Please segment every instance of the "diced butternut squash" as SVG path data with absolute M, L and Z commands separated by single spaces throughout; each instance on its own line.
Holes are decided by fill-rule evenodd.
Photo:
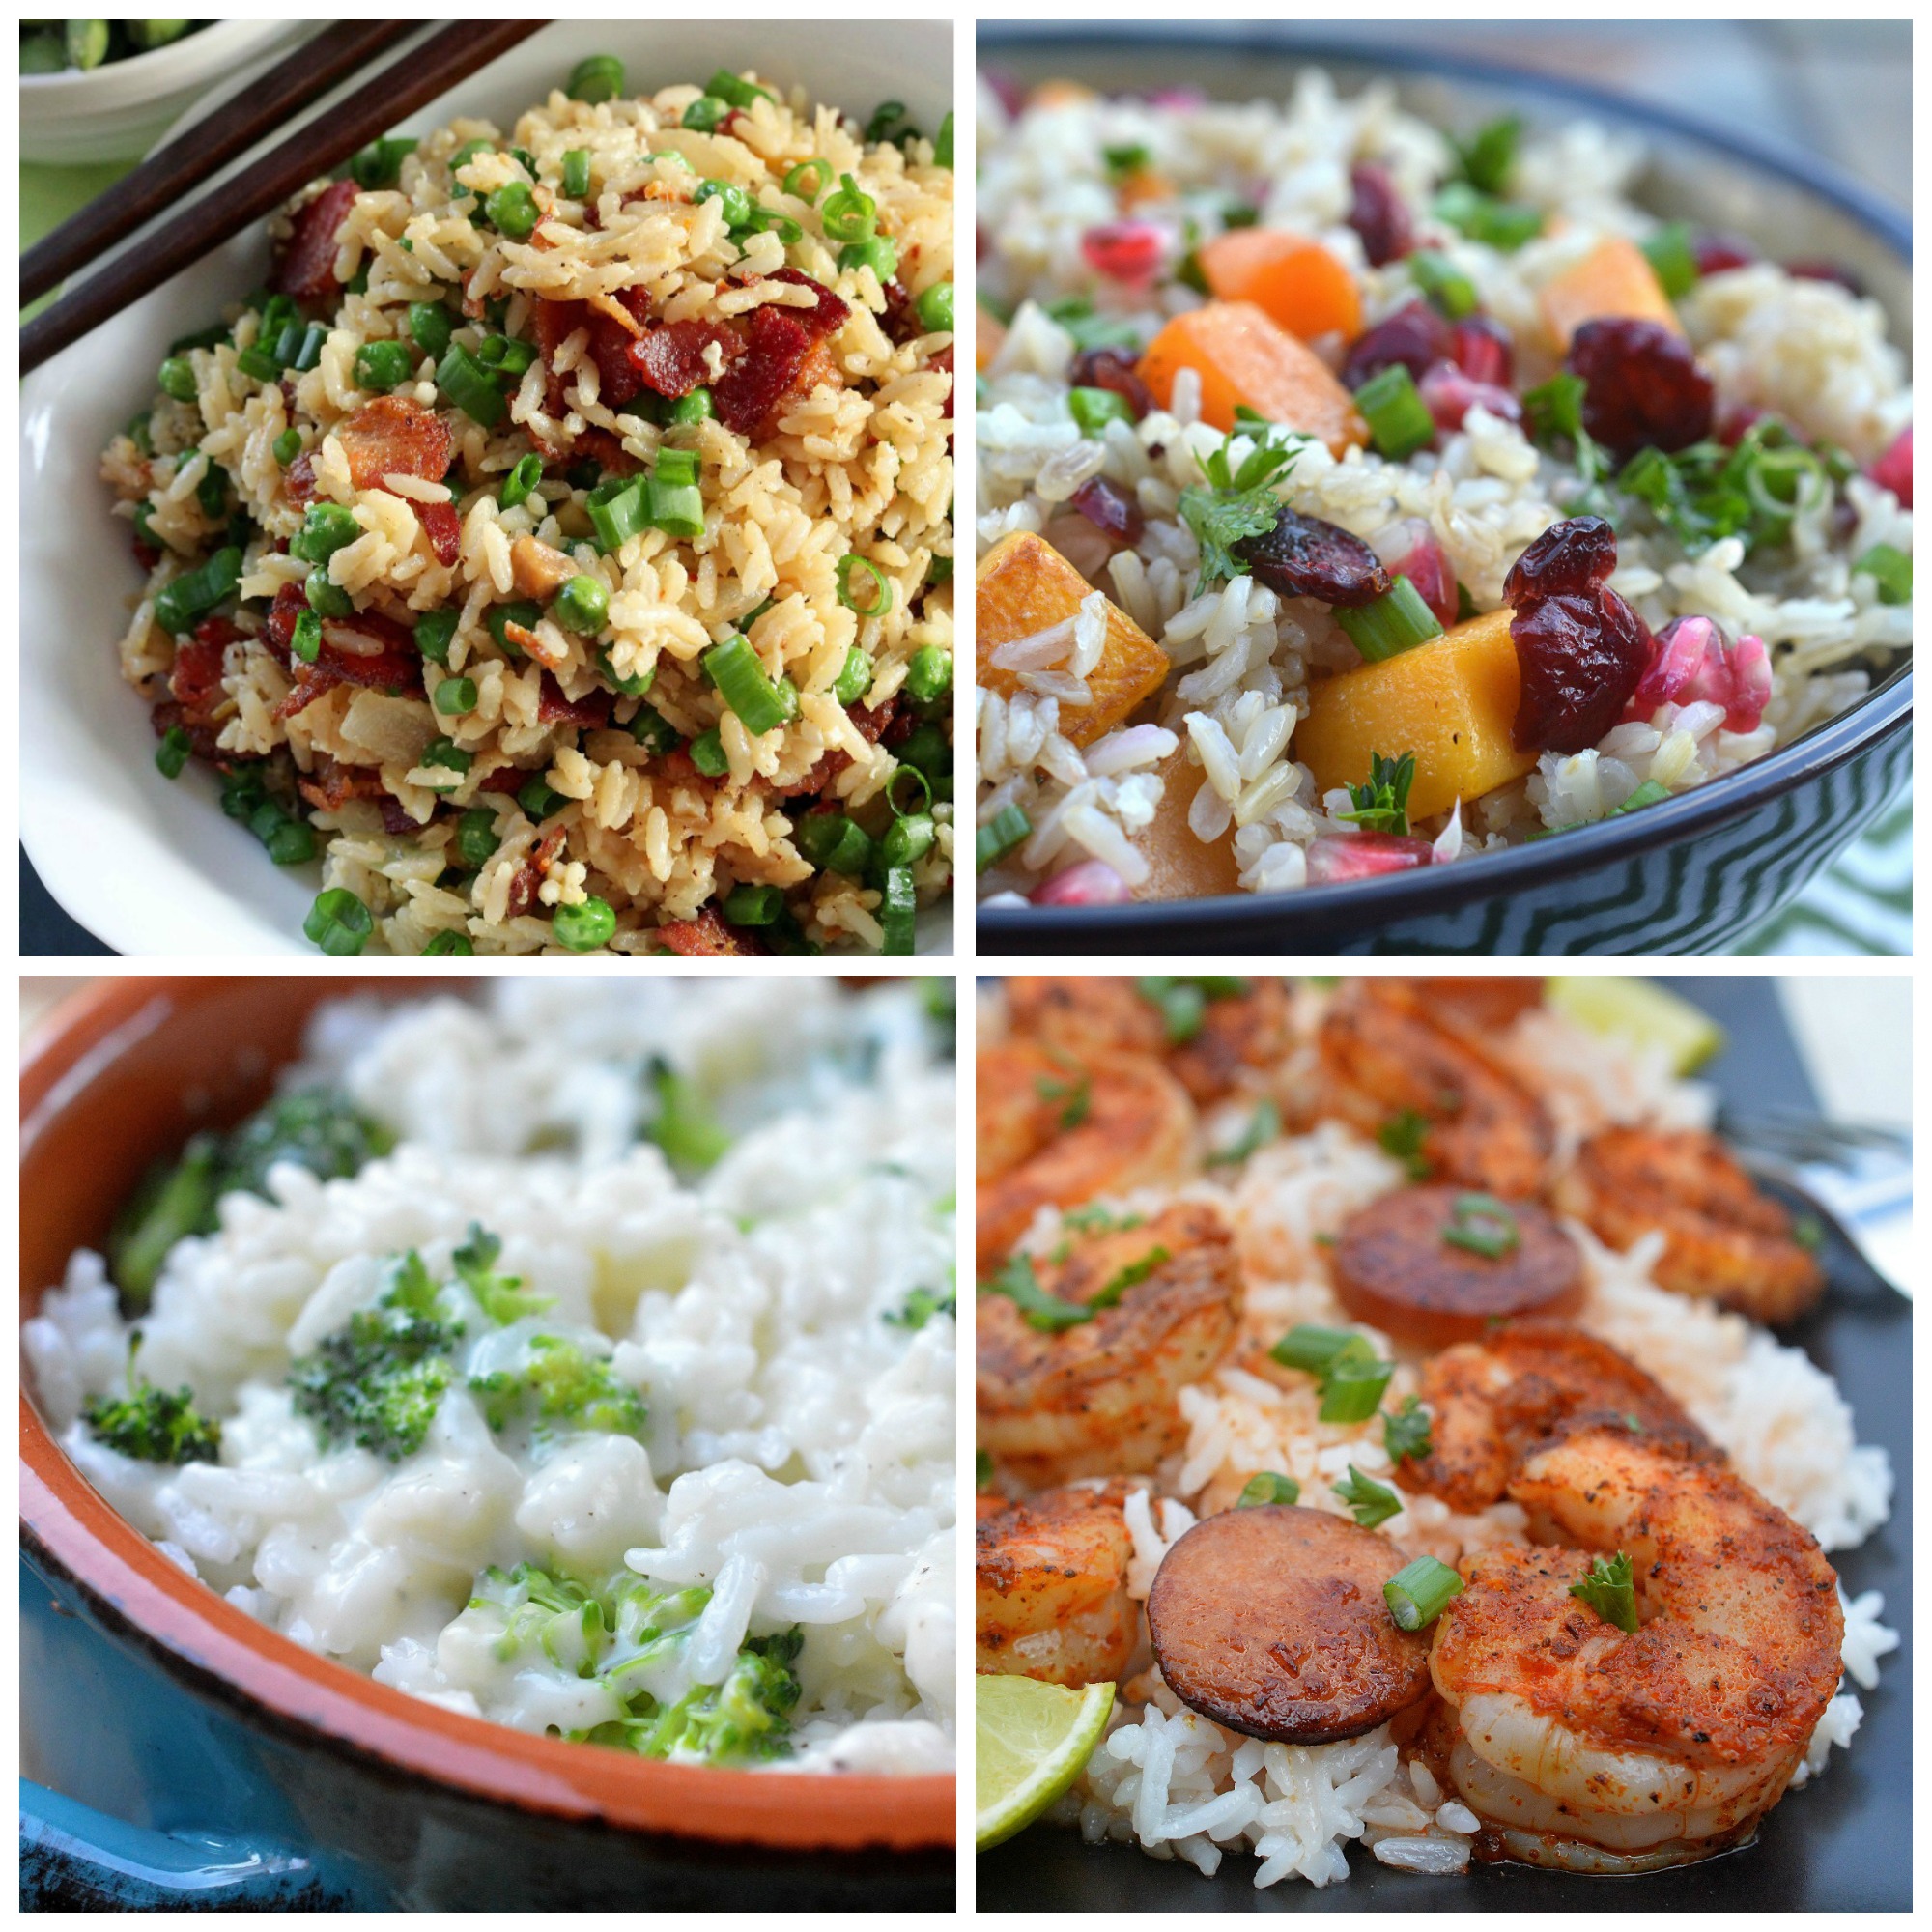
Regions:
M 1374 753 L 1392 759 L 1412 752 L 1417 763 L 1407 804 L 1410 819 L 1424 819 L 1488 793 L 1534 769 L 1537 753 L 1517 751 L 1511 733 L 1520 698 L 1520 668 L 1507 607 L 1463 623 L 1437 639 L 1384 660 L 1311 684 L 1311 714 L 1295 728 L 1292 754 L 1311 768 L 1321 791 L 1368 781 Z
M 1001 320 L 980 304 L 976 303 L 975 326 L 976 334 L 975 347 L 976 372 L 984 372 L 997 357 L 1006 342 L 1008 331 Z
M 1017 672 L 992 663 L 999 647 L 1071 622 L 1094 588 L 1043 537 L 1017 531 L 999 541 L 980 563 L 977 573 L 976 650 L 979 685 L 1009 698 L 1023 689 Z M 1107 605 L 1107 636 L 1099 663 L 1087 679 L 1093 699 L 1087 706 L 1061 705 L 1060 729 L 1075 746 L 1084 748 L 1120 724 L 1142 701 L 1160 688 L 1171 666 L 1166 654 L 1110 599 Z
M 1132 171 L 1120 180 L 1116 188 L 1117 205 L 1123 213 L 1128 213 L 1141 205 L 1170 200 L 1178 193 L 1175 185 L 1167 177 L 1152 169 L 1141 168 Z
M 1162 408 L 1171 405 L 1176 378 L 1184 367 L 1198 371 L 1202 386 L 1201 419 L 1225 432 L 1233 431 L 1236 406 L 1245 406 L 1267 419 L 1322 440 L 1336 457 L 1367 441 L 1368 432 L 1350 393 L 1315 354 L 1250 302 L 1212 302 L 1172 318 L 1160 330 L 1141 358 L 1138 371 Z
M 1233 847 L 1233 824 L 1214 842 L 1203 842 L 1188 825 L 1188 813 L 1199 788 L 1208 781 L 1200 768 L 1189 764 L 1184 745 L 1155 769 L 1164 783 L 1162 798 L 1149 826 L 1130 835 L 1132 844 L 1150 864 L 1149 877 L 1133 891 L 1137 900 L 1198 898 L 1235 894 L 1238 889 L 1238 866 Z
M 1197 250 L 1198 265 L 1215 298 L 1251 302 L 1303 343 L 1330 333 L 1351 342 L 1362 330 L 1361 300 L 1351 272 L 1337 257 L 1317 242 L 1284 231 L 1257 227 L 1230 231 L 1202 243 Z
M 1041 83 L 1034 89 L 1027 99 L 1029 109 L 1056 108 L 1071 105 L 1082 105 L 1099 99 L 1093 89 L 1081 83 L 1067 79 L 1055 79 Z
M 1681 325 L 1651 265 L 1637 245 L 1626 238 L 1612 236 L 1541 288 L 1539 299 L 1547 328 L 1557 351 L 1566 351 L 1574 334 L 1584 323 L 1601 318 L 1631 318 L 1657 322 L 1681 335 Z

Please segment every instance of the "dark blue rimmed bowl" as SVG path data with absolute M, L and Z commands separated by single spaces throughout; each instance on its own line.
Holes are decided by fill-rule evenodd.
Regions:
M 1266 897 L 1248 895 L 1111 907 L 980 907 L 977 923 L 981 953 L 1487 954 L 1724 953 L 1775 916 L 1892 801 L 1911 772 L 1912 671 L 1904 660 L 1855 707 L 1739 772 L 1634 814 L 1449 867 Z M 1757 237 L 1779 258 L 1830 256 L 1857 272 L 1887 311 L 1894 339 L 1910 347 L 1911 233 L 1909 220 L 1825 163 L 1788 148 L 1717 132 L 1669 112 L 1564 80 L 1475 60 L 1251 27 L 1160 31 L 1104 26 L 1035 34 L 995 27 L 980 32 L 980 59 L 1032 81 L 1065 74 L 1108 93 L 1195 86 L 1219 99 L 1281 95 L 1294 68 L 1321 65 L 1350 89 L 1377 76 L 1395 79 L 1405 103 L 1439 125 L 1464 126 L 1505 108 L 1546 125 L 1573 110 L 1643 136 L 1652 159 L 1635 191 L 1662 213 Z

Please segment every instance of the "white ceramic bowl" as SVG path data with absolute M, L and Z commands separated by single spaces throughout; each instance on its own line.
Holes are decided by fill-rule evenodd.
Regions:
M 204 94 L 232 85 L 244 71 L 258 70 L 283 43 L 309 30 L 308 23 L 284 19 L 217 21 L 165 47 L 88 71 L 20 76 L 20 154 L 26 162 L 87 163 L 135 159 L 145 155 Z
M 199 262 L 28 377 L 21 386 L 21 835 L 30 858 L 62 908 L 120 953 L 147 956 L 316 956 L 300 928 L 319 886 L 320 866 L 276 867 L 245 828 L 221 815 L 213 775 L 194 765 L 172 782 L 156 772 L 147 705 L 120 677 L 115 647 L 144 579 L 98 472 L 99 452 L 116 430 L 152 401 L 155 372 L 171 339 L 200 327 L 265 277 L 270 249 L 258 232 Z M 505 128 L 591 52 L 619 54 L 637 92 L 749 66 L 864 118 L 884 99 L 899 99 L 928 130 L 953 106 L 952 24 L 785 20 L 554 23 L 399 127 L 424 133 L 459 112 L 487 115 Z M 950 910 L 942 907 L 921 923 L 921 953 L 950 951 Z

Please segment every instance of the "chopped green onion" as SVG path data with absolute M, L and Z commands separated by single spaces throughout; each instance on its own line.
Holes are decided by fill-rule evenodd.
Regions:
M 1463 1193 L 1454 1199 L 1451 1221 L 1444 1227 L 1441 1237 L 1445 1244 L 1492 1260 L 1500 1259 L 1516 1251 L 1520 1242 L 1520 1227 L 1514 1211 L 1504 1203 L 1486 1193 Z
M 387 394 L 408 380 L 412 371 L 412 359 L 409 351 L 399 342 L 387 338 L 364 342 L 356 351 L 355 366 L 357 385 L 365 390 Z
M 838 567 L 838 601 L 845 608 L 854 611 L 863 618 L 882 617 L 893 608 L 895 585 L 870 559 L 852 552 L 841 558 Z M 855 566 L 869 577 L 876 588 L 876 595 L 865 605 L 860 604 L 852 593 L 850 572 Z
M 802 200 L 809 206 L 815 202 L 834 173 L 831 163 L 815 156 L 791 166 L 785 174 L 781 184 L 783 192 Z
M 1330 613 L 1368 662 L 1381 662 L 1443 634 L 1441 626 L 1406 575 L 1399 575 L 1391 591 L 1365 606 L 1350 609 L 1336 608 Z
M 441 302 L 416 301 L 408 305 L 407 324 L 412 338 L 425 355 L 440 361 L 449 347 L 453 329 L 449 309 Z
M 537 358 L 536 345 L 522 339 L 494 333 L 485 337 L 477 350 L 477 358 L 483 367 L 493 372 L 512 376 L 522 376 Z
M 978 874 L 982 874 L 1025 841 L 1032 834 L 1033 826 L 1027 813 L 1016 805 L 1009 805 L 1002 808 L 992 820 L 978 829 L 976 837 L 976 867 Z
M 873 668 L 870 659 L 857 645 L 850 647 L 832 693 L 839 706 L 848 708 L 859 701 L 868 691 L 873 679 Z
M 565 152 L 562 160 L 560 188 L 567 199 L 582 200 L 588 196 L 591 177 L 591 156 L 587 149 L 573 149 Z
M 952 332 L 954 328 L 955 303 L 954 284 L 951 281 L 943 281 L 929 286 L 915 298 L 914 309 L 924 327 L 930 332 Z
M 648 478 L 639 473 L 628 477 L 610 477 L 589 491 L 584 506 L 603 550 L 608 554 L 616 552 L 629 539 L 649 526 Z
M 319 362 L 322 348 L 328 332 L 325 325 L 318 322 L 309 325 L 290 364 L 298 372 L 304 373 L 316 367 Z
M 954 112 L 950 109 L 942 120 L 934 144 L 934 156 L 935 164 L 950 171 L 954 167 Z
M 1514 168 L 1522 123 L 1513 115 L 1486 123 L 1467 143 L 1452 139 L 1463 180 L 1485 195 L 1499 194 L 1507 186 Z
M 1395 1365 L 1376 1356 L 1371 1345 L 1357 1336 L 1332 1358 L 1324 1375 L 1319 1419 L 1325 1422 L 1350 1423 L 1364 1421 L 1377 1412 Z
M 1661 224 L 1638 245 L 1652 267 L 1666 298 L 1674 302 L 1688 293 L 1699 278 L 1688 222 L 1677 221 Z
M 240 580 L 242 552 L 238 546 L 221 548 L 197 569 L 173 579 L 156 597 L 155 619 L 173 635 L 180 635 L 235 592 Z
M 869 268 L 882 286 L 895 276 L 898 264 L 896 244 L 889 238 L 875 235 L 842 247 L 838 258 L 838 267 L 841 272 Z
M 1098 387 L 1076 386 L 1068 393 L 1068 409 L 1074 420 L 1088 440 L 1102 437 L 1108 422 L 1119 421 L 1132 425 L 1136 419 L 1132 407 L 1124 397 L 1112 390 Z
M 697 459 L 696 452 L 661 447 L 644 494 L 650 525 L 673 536 L 688 539 L 703 535 L 704 526 L 702 493 L 696 480 Z
M 827 200 L 821 212 L 821 224 L 826 240 L 843 244 L 864 242 L 875 233 L 877 211 L 873 198 L 860 190 L 852 175 L 845 174 L 840 177 L 841 188 Z
M 125 432 L 144 456 L 154 456 L 155 450 L 152 436 L 152 412 L 142 412 L 129 420 Z M 280 449 L 281 441 L 279 438 L 275 448 Z
M 520 807 L 532 822 L 540 822 L 552 815 L 568 802 L 563 795 L 554 790 L 541 774 L 532 774 L 520 788 L 516 795 Z
M 1632 1559 L 1620 1549 L 1612 1558 L 1597 1557 L 1585 1577 L 1569 1588 L 1568 1594 L 1585 1603 L 1601 1619 L 1627 1634 L 1634 1634 L 1638 1627 Z
M 1273 1100 L 1265 1098 L 1259 1102 L 1247 1125 L 1237 1139 L 1225 1148 L 1208 1152 L 1205 1165 L 1237 1165 L 1280 1136 L 1281 1126 L 1279 1110 Z
M 354 894 L 343 888 L 325 890 L 316 898 L 303 925 L 304 935 L 329 956 L 357 956 L 373 931 L 373 918 L 368 907 Z
M 286 468 L 295 462 L 301 449 L 301 440 L 299 431 L 292 428 L 280 433 L 271 446 L 271 452 L 279 467 Z
M 702 654 L 703 668 L 731 711 L 740 719 L 748 732 L 757 736 L 787 724 L 793 714 L 746 638 L 736 635 Z
M 783 893 L 777 886 L 739 884 L 722 901 L 722 914 L 726 923 L 737 926 L 755 927 L 773 924 L 783 909 Z
M 611 55 L 595 55 L 581 61 L 572 71 L 565 89 L 568 98 L 588 104 L 598 104 L 617 99 L 623 93 L 625 76 L 623 62 Z
M 432 696 L 433 707 L 440 715 L 452 716 L 473 711 L 478 701 L 478 693 L 475 681 L 466 675 L 442 680 L 438 683 Z
M 739 109 L 749 109 L 754 101 L 761 99 L 771 100 L 775 99 L 771 92 L 734 74 L 728 70 L 720 68 L 706 84 L 705 91 L 707 96 L 723 100 Z
M 321 617 L 311 609 L 305 608 L 298 613 L 291 637 L 290 648 L 294 657 L 310 665 L 318 662 L 322 643 Z
M 1412 1632 L 1429 1627 L 1466 1586 L 1456 1571 L 1431 1555 L 1415 1558 L 1383 1585 L 1383 1594 L 1393 1619 L 1402 1630 Z
M 928 811 L 897 815 L 879 842 L 881 854 L 888 867 L 915 866 L 929 852 L 936 841 L 936 822 Z
M 423 768 L 447 769 L 466 776 L 474 764 L 474 754 L 456 745 L 453 740 L 445 736 L 439 736 L 428 743 L 417 761 Z
M 1275 1472 L 1263 1472 L 1252 1477 L 1243 1488 L 1235 1506 L 1238 1508 L 1261 1506 L 1293 1506 L 1298 1502 L 1301 1485 L 1294 1479 Z
M 1394 1412 L 1382 1412 L 1384 1447 L 1392 1462 L 1424 1458 L 1430 1454 L 1432 1446 L 1432 1418 L 1415 1394 L 1405 1397 Z
M 855 877 L 863 875 L 870 864 L 874 843 L 864 830 L 843 813 L 835 811 L 810 814 L 802 820 L 794 832 L 794 841 L 802 853 L 822 870 L 834 870 Z
M 238 352 L 236 358 L 238 368 L 244 374 L 263 383 L 275 383 L 281 375 L 282 365 L 273 355 L 257 344 Z
M 418 618 L 413 628 L 413 638 L 419 651 L 426 661 L 446 666 L 450 647 L 459 620 L 459 614 L 455 610 L 446 609 L 428 612 Z
M 1433 1169 L 1425 1150 L 1430 1125 L 1425 1116 L 1413 1109 L 1403 1109 L 1378 1128 L 1376 1138 L 1383 1151 L 1404 1164 L 1412 1179 L 1426 1179 Z
M 497 851 L 500 841 L 495 828 L 495 814 L 485 807 L 465 811 L 458 822 L 455 841 L 458 852 L 465 865 L 472 868 L 479 868 Z
M 434 935 L 422 950 L 421 956 L 473 956 L 474 947 L 466 933 L 446 929 Z
M 934 586 L 952 582 L 954 567 L 954 557 L 942 554 L 931 557 L 928 570 L 928 583 Z
M 461 345 L 452 344 L 441 359 L 437 372 L 438 387 L 446 400 L 485 429 L 495 428 L 504 413 L 505 404 L 498 379 Z
M 917 900 L 912 871 L 907 865 L 889 865 L 886 871 L 878 914 L 883 932 L 881 951 L 884 956 L 909 956 L 914 952 Z
M 1474 282 L 1451 264 L 1446 256 L 1432 250 L 1419 250 L 1406 258 L 1406 266 L 1413 283 L 1444 317 L 1453 322 L 1472 314 L 1481 303 Z
M 1321 1327 L 1313 1324 L 1296 1324 L 1268 1350 L 1270 1357 L 1283 1366 L 1321 1376 L 1325 1374 L 1330 1363 L 1348 1345 L 1360 1339 L 1352 1331 Z
M 655 662 L 639 674 L 622 675 L 616 672 L 611 650 L 600 646 L 597 652 L 598 666 L 607 682 L 626 696 L 641 696 L 647 694 L 655 681 L 656 667 Z
M 579 634 L 593 635 L 602 631 L 608 618 L 609 591 L 602 579 L 581 573 L 567 581 L 558 591 L 551 607 L 551 614 L 562 628 Z
M 656 756 L 663 756 L 677 749 L 682 742 L 676 728 L 659 713 L 649 706 L 641 706 L 631 721 L 629 728 L 635 740 Z
M 1544 232 L 1545 216 L 1537 208 L 1498 200 L 1464 182 L 1453 182 L 1439 190 L 1432 207 L 1435 215 L 1472 240 L 1504 252 L 1513 252 Z
M 1435 435 L 1435 419 L 1420 396 L 1409 369 L 1398 362 L 1375 374 L 1355 391 L 1354 404 L 1369 426 L 1377 449 L 1390 461 L 1402 461 L 1432 442 Z
M 694 765 L 701 775 L 714 778 L 724 777 L 729 770 L 729 761 L 722 744 L 722 734 L 715 725 L 692 741 L 689 748 L 689 754 Z
M 401 160 L 416 151 L 417 142 L 412 137 L 388 137 L 377 141 L 355 155 L 350 163 L 351 174 L 357 186 L 365 190 L 386 188 L 395 185 L 399 178 Z
M 155 755 L 156 768 L 169 780 L 177 779 L 187 762 L 192 748 L 189 733 L 179 724 L 169 728 L 157 746 Z
M 1880 601 L 1887 605 L 1905 605 L 1912 601 L 1913 558 L 1888 543 L 1875 543 L 1853 564 L 1853 573 L 1870 575 L 1876 583 Z
M 1626 814 L 1663 801 L 1670 796 L 1668 787 L 1656 780 L 1646 780 L 1618 807 L 1608 814 L 1612 816 Z
M 500 491 L 499 507 L 505 510 L 515 508 L 529 498 L 542 477 L 542 459 L 533 453 L 523 456 L 506 475 Z
M 615 932 L 616 913 L 605 899 L 593 895 L 577 904 L 559 905 L 553 914 L 552 925 L 553 937 L 568 951 L 581 953 L 593 951 L 605 945 Z
M 1364 1476 L 1350 1463 L 1346 1481 L 1331 1485 L 1333 1493 L 1349 1505 L 1358 1524 L 1365 1529 L 1373 1529 L 1401 1512 L 1405 1505 L 1392 1490 Z

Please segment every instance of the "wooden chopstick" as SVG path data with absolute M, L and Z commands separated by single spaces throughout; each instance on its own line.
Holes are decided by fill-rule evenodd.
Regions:
M 412 48 L 321 118 L 305 125 L 251 165 L 154 230 L 138 246 L 129 247 L 24 326 L 20 338 L 20 368 L 23 375 L 142 298 L 283 203 L 308 183 L 330 171 L 401 121 L 548 23 L 535 20 L 451 24 Z
M 290 120 L 416 30 L 416 23 L 402 21 L 341 22 L 306 42 L 234 99 L 173 140 L 26 252 L 20 260 L 20 301 L 24 307 L 188 195 L 230 162 L 288 125 Z

